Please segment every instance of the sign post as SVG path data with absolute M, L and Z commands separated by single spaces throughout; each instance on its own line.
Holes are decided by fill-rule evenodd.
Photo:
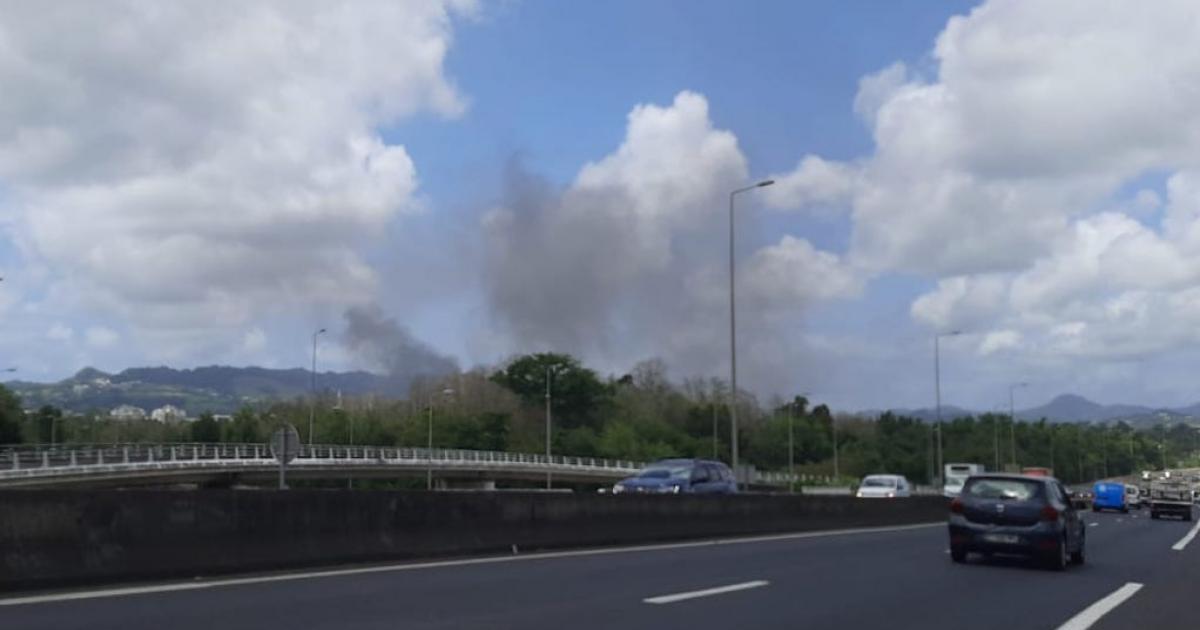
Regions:
M 298 455 L 300 448 L 300 438 L 298 432 L 292 424 L 284 424 L 273 432 L 271 439 L 271 450 L 274 457 L 279 463 L 279 490 L 287 489 L 285 466 L 292 461 Z

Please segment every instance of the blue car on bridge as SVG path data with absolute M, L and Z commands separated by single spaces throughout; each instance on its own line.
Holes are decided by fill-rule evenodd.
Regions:
M 729 494 L 737 492 L 737 486 L 731 469 L 721 462 L 699 459 L 667 459 L 655 462 L 644 467 L 637 475 L 625 479 L 614 485 L 612 492 L 616 494 L 625 493 L 677 494 Z

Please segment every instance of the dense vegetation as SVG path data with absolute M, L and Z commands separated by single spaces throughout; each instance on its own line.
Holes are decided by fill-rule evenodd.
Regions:
M 434 447 L 540 452 L 544 451 L 547 378 L 550 384 L 554 453 L 642 460 L 673 456 L 729 457 L 728 388 L 719 380 L 689 380 L 677 385 L 667 379 L 664 364 L 654 360 L 641 363 L 629 374 L 606 380 L 571 357 L 554 353 L 521 356 L 493 374 L 480 370 L 414 384 L 406 400 L 378 400 L 366 395 L 345 399 L 341 406 L 328 394 L 311 403 L 303 398 L 243 409 L 221 421 L 210 414 L 188 423 L 117 422 L 99 413 L 66 416 L 50 405 L 25 415 L 13 393 L 0 387 L 0 443 L 171 441 L 262 442 L 281 421 L 293 423 L 307 442 L 311 412 L 314 442 L 425 446 L 432 412 Z M 796 472 L 831 476 L 833 472 L 833 438 L 836 427 L 839 471 L 844 478 L 885 471 L 904 474 L 918 483 L 927 483 L 934 469 L 934 433 L 932 424 L 887 413 L 876 419 L 834 415 L 825 405 L 812 406 L 803 396 L 762 405 L 747 393 L 739 396 L 742 458 L 762 470 L 788 470 L 789 427 L 793 435 Z M 986 414 L 949 420 L 944 427 L 945 462 L 978 462 L 987 465 L 1050 466 L 1069 483 L 1196 460 L 1197 430 L 1182 424 L 1139 431 L 1120 423 L 1114 425 L 1029 422 L 1010 423 L 1006 415 Z

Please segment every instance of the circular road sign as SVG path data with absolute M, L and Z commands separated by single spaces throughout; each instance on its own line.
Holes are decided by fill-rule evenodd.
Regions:
M 285 424 L 273 432 L 270 445 L 271 451 L 277 461 L 285 464 L 291 462 L 299 453 L 301 447 L 299 434 L 295 427 L 290 424 Z

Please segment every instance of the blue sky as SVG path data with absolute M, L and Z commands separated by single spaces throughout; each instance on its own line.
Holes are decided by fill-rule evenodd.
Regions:
M 1020 380 L 1031 405 L 1067 391 L 1104 401 L 1176 406 L 1200 399 L 1185 367 L 1200 357 L 1200 142 L 1194 2 L 1138 7 L 1061 0 L 830 2 L 436 0 L 301 6 L 265 0 L 251 9 L 90 5 L 47 15 L 32 5 L 0 7 L 0 83 L 10 87 L 0 105 L 1 347 L 25 379 L 54 381 L 90 364 L 110 371 L 144 364 L 307 366 L 311 331 L 326 326 L 320 358 L 325 369 L 382 369 L 368 339 L 354 343 L 345 314 L 356 308 L 417 339 L 396 356 L 452 355 L 462 366 L 493 365 L 517 352 L 569 351 L 606 374 L 622 373 L 644 358 L 662 357 L 674 379 L 727 373 L 724 195 L 747 182 L 771 175 L 777 185 L 739 197 L 738 276 L 742 385 L 763 397 L 803 390 L 845 409 L 926 406 L 932 397 L 931 337 L 935 331 L 964 330 L 943 348 L 945 400 L 989 410 Z

